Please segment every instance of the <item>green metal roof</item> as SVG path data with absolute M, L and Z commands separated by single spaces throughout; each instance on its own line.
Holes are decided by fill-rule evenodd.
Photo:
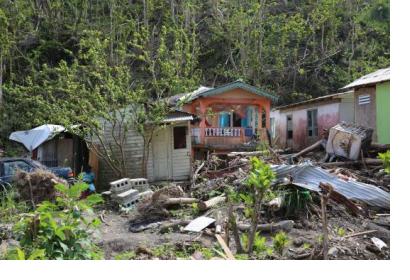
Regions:
M 277 101 L 278 97 L 273 94 L 267 92 L 263 90 L 245 83 L 241 80 L 238 80 L 221 86 L 216 88 L 211 88 L 205 91 L 202 91 L 196 94 L 191 95 L 189 99 L 189 101 L 195 100 L 196 99 L 200 97 L 204 97 L 216 95 L 226 92 L 233 89 L 239 88 L 250 92 L 255 94 L 272 100 L 273 101 Z

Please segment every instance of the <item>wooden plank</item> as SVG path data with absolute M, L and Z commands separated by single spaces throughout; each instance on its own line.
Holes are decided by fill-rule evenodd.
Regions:
M 226 255 L 229 260 L 235 260 L 235 258 L 228 246 L 226 244 L 224 240 L 219 234 L 215 234 L 215 236 L 219 244 L 220 244 Z

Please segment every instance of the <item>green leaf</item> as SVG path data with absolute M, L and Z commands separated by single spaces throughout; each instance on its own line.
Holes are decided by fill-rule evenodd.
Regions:
M 31 256 L 27 259 L 30 260 L 41 260 L 45 259 L 45 250 L 43 249 L 36 249 L 29 255 Z

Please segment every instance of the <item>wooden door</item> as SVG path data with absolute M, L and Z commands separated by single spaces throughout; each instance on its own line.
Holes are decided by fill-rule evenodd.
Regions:
M 172 149 L 172 176 L 174 180 L 186 180 L 190 178 L 191 170 L 191 144 L 188 127 L 187 125 L 175 126 L 172 129 L 172 138 L 173 142 Z
M 161 129 L 155 133 L 152 140 L 153 152 L 152 156 L 153 160 L 154 181 L 161 180 L 166 180 L 170 179 L 170 149 L 169 150 L 170 144 L 170 132 L 169 134 L 170 128 L 166 127 Z

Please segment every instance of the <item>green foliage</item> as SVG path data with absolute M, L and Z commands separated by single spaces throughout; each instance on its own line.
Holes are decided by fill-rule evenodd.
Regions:
M 378 158 L 382 160 L 383 162 L 384 168 L 386 173 L 390 174 L 390 150 L 389 150 L 384 153 L 380 153 L 378 154 Z
M 257 236 L 256 228 L 258 223 L 259 218 L 259 214 L 263 200 L 271 185 L 276 176 L 268 164 L 264 163 L 263 161 L 256 157 L 251 157 L 251 166 L 250 173 L 246 180 L 246 184 L 250 192 L 244 194 L 240 194 L 241 199 L 245 202 L 245 216 L 250 217 L 251 221 L 251 227 L 248 234 L 247 245 L 248 255 L 252 254 Z
M 312 203 L 312 197 L 311 193 L 307 190 L 302 190 L 296 187 L 292 186 L 288 187 L 280 187 L 277 194 L 283 197 L 284 205 L 285 210 L 286 208 L 285 216 L 295 216 L 300 213 L 307 210 L 308 206 Z
M 342 237 L 345 236 L 346 232 L 346 231 L 343 227 L 339 227 L 338 226 L 337 231 L 338 236 Z
M 250 174 L 247 179 L 246 184 L 250 187 L 255 188 L 256 192 L 259 192 L 264 193 L 270 186 L 273 180 L 276 179 L 275 173 L 274 173 L 269 165 L 264 163 L 263 161 L 256 157 L 252 157 L 251 160 L 251 167 Z
M 313 246 L 309 243 L 305 243 L 307 242 L 303 243 L 302 248 L 306 250 L 311 248 Z
M 267 251 L 268 247 L 266 241 L 267 243 L 266 237 L 262 236 L 260 236 L 260 232 L 256 232 L 253 246 L 253 250 L 257 253 L 263 253 Z M 242 234 L 240 238 L 241 238 L 241 242 L 244 247 L 247 248 L 249 245 L 248 241 L 249 243 L 248 235 L 246 234 Z
M 89 196 L 83 200 L 79 199 L 82 192 L 88 188 L 88 184 L 78 183 L 70 187 L 60 184 L 55 187 L 59 194 L 55 203 L 45 201 L 38 205 L 37 209 L 30 213 L 22 215 L 21 219 L 15 226 L 14 231 L 20 244 L 20 248 L 15 253 L 11 252 L 8 257 L 18 256 L 20 258 L 23 251 L 25 256 L 40 256 L 46 259 L 97 259 L 102 258 L 98 248 L 93 243 L 91 239 L 92 230 L 95 230 L 100 224 L 100 220 L 93 217 L 92 207 L 103 201 L 99 194 L 94 194 Z M 44 254 L 39 254 L 40 250 Z
M 26 256 L 26 254 L 22 249 L 18 248 L 12 248 L 8 253 L 6 257 L 9 260 L 45 260 L 46 258 L 45 254 L 45 250 L 41 249 L 36 249 L 31 252 L 29 256 Z
M 274 235 L 273 240 L 273 247 L 275 251 L 281 255 L 282 255 L 284 250 L 289 243 L 290 242 L 289 238 L 285 232 L 281 231 Z
M 130 260 L 135 259 L 136 256 L 134 251 L 127 251 L 120 253 L 116 255 L 115 255 L 114 259 L 117 260 Z
M 10 222 L 16 222 L 19 218 L 19 214 L 27 212 L 29 208 L 26 204 L 25 202 L 21 202 L 17 201 L 16 196 L 16 192 L 12 189 L 8 190 L 4 190 L 0 189 L 0 221 L 7 223 Z

